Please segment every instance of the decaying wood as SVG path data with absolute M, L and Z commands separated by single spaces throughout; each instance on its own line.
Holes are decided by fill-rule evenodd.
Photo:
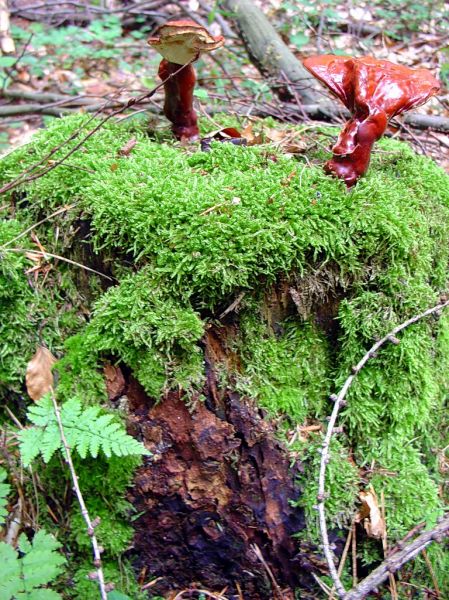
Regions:
M 152 588 L 152 593 L 165 594 L 171 589 L 193 588 L 197 584 L 210 589 L 227 589 L 226 597 L 242 593 L 246 600 L 273 599 L 282 589 L 282 599 L 294 598 L 293 589 L 299 586 L 306 592 L 313 586 L 312 570 L 321 571 L 324 563 L 309 548 L 303 547 L 291 536 L 305 528 L 303 509 L 291 505 L 301 494 L 295 480 L 301 465 L 297 464 L 292 467 L 286 450 L 276 439 L 274 427 L 251 401 L 228 389 L 220 389 L 216 384 L 215 365 L 217 360 L 230 361 L 232 357 L 224 356 L 221 343 L 223 328 L 217 336 L 209 332 L 205 342 L 207 372 L 206 401 L 184 397 L 178 392 L 170 392 L 156 405 L 132 378 L 126 391 L 129 404 L 129 432 L 144 442 L 154 456 L 136 472 L 134 485 L 129 497 L 140 516 L 135 523 L 134 547 L 138 567 L 161 579 Z
M 312 77 L 285 44 L 259 8 L 250 0 L 225 0 L 220 3 L 226 9 L 231 12 L 236 21 L 240 36 L 244 42 L 248 53 L 251 60 L 263 75 L 272 81 L 272 85 L 283 98 L 294 98 L 295 94 L 288 87 L 287 80 L 294 85 L 296 93 L 304 103 L 314 103 L 317 99 L 318 89 L 313 77 Z

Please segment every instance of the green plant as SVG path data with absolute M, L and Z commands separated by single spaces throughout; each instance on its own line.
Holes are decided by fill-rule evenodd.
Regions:
M 144 455 L 148 453 L 143 446 L 124 431 L 119 423 L 115 421 L 114 415 L 108 414 L 99 415 L 100 407 L 90 407 L 83 409 L 80 400 L 73 398 L 62 405 L 61 412 L 61 418 L 67 440 L 71 449 L 77 452 L 84 459 L 88 454 L 96 458 L 100 449 L 108 457 L 113 456 Z M 40 453 L 46 463 L 57 450 L 62 450 L 62 443 L 52 400 L 50 396 L 46 395 L 28 410 L 28 418 L 35 425 L 18 432 L 22 460 L 25 466 L 29 466 Z
M 58 593 L 44 587 L 56 579 L 61 572 L 66 561 L 64 557 L 56 551 L 62 546 L 54 537 L 42 530 L 37 532 L 30 543 L 24 533 L 19 538 L 18 547 L 20 555 L 7 543 L 0 542 L 0 595 L 3 600 L 62 600 L 62 596 Z
M 7 498 L 11 490 L 11 486 L 7 483 L 4 482 L 7 480 L 7 472 L 4 468 L 0 467 L 0 524 L 4 523 L 5 517 L 7 517 L 8 513 L 6 506 L 7 504 Z

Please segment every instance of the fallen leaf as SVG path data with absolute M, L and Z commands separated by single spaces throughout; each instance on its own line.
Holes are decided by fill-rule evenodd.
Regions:
M 26 387 L 29 396 L 36 402 L 45 394 L 50 391 L 54 383 L 52 371 L 52 366 L 57 360 L 49 350 L 43 346 L 39 346 L 35 354 L 28 364 L 26 372 Z
M 372 488 L 369 492 L 362 491 L 359 495 L 362 505 L 355 519 L 359 524 L 361 521 L 368 536 L 378 539 L 383 538 L 386 534 L 386 525 L 379 508 L 377 496 Z
M 241 135 L 247 142 L 247 146 L 259 145 L 264 142 L 263 136 L 261 134 L 257 134 L 257 135 L 253 133 L 253 127 L 252 123 L 250 123 L 242 130 Z

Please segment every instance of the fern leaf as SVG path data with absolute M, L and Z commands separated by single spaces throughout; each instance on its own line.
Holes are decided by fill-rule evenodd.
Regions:
M 17 435 L 20 441 L 20 451 L 22 460 L 25 466 L 30 465 L 35 458 L 40 454 L 41 442 L 45 434 L 45 430 L 33 427 L 21 430 Z
M 21 570 L 19 562 L 17 558 L 17 554 L 13 548 L 8 544 L 0 541 L 0 598 L 7 600 L 15 596 L 22 588 L 22 582 L 20 578 Z
M 53 600 L 62 600 L 59 594 L 51 590 L 42 587 L 54 580 L 62 572 L 62 565 L 66 562 L 64 557 L 56 551 L 61 547 L 54 537 L 41 530 L 34 537 L 33 542 L 29 542 L 23 533 L 19 539 L 19 549 L 23 556 L 19 558 L 16 551 L 8 544 L 0 541 L 0 599 L 5 600 Z
M 83 458 L 89 455 L 96 457 L 101 449 L 108 458 L 114 454 L 120 456 L 149 454 L 142 444 L 127 434 L 123 427 L 115 421 L 113 415 L 107 414 L 99 414 L 101 409 L 97 407 L 89 407 L 83 411 L 81 403 L 78 399 L 72 398 L 61 407 L 61 418 L 68 445 Z M 28 416 L 34 426 L 27 428 L 19 433 L 21 457 L 25 466 L 29 466 L 40 453 L 47 463 L 56 451 L 63 448 L 52 400 L 46 395 L 29 409 Z
M 54 579 L 61 571 L 61 565 L 66 562 L 63 556 L 56 552 L 61 546 L 57 540 L 43 530 L 40 530 L 34 537 L 31 547 L 22 559 L 22 568 L 25 591 L 30 592 L 32 589 L 48 583 Z M 19 548 L 23 553 L 23 545 L 20 538 L 25 538 L 23 533 L 19 539 Z
M 61 600 L 61 595 L 49 589 L 41 588 L 39 589 L 35 589 L 30 592 L 18 593 L 16 597 L 17 600 Z
M 7 477 L 7 473 L 5 469 L 0 468 L 0 525 L 4 523 L 7 516 L 8 512 L 6 508 L 7 502 L 7 497 L 11 491 L 11 487 L 8 483 L 4 483 Z

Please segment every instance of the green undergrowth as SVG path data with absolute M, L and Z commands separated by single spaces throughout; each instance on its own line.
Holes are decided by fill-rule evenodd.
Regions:
M 448 286 L 449 179 L 438 166 L 400 142 L 384 139 L 377 145 L 368 174 L 349 193 L 343 184 L 323 174 L 324 151 L 311 152 L 307 163 L 267 144 L 248 148 L 214 142 L 210 153 L 174 144 L 166 138 L 151 139 L 141 125 L 108 123 L 62 166 L 13 193 L 17 216 L 0 225 L 0 304 L 11 318 L 0 323 L 4 343 L 0 360 L 3 389 L 19 391 L 25 366 L 37 341 L 36 324 L 46 318 L 42 337 L 64 355 L 59 365 L 59 394 L 63 400 L 82 393 L 86 404 L 106 403 L 101 367 L 106 359 L 127 364 L 150 395 L 156 398 L 167 388 L 203 389 L 204 369 L 201 341 L 206 328 L 218 324 L 218 315 L 241 294 L 243 299 L 230 317 L 237 326 L 228 347 L 238 358 L 235 373 L 220 372 L 222 379 L 253 399 L 281 424 L 281 435 L 290 437 L 297 426 L 324 425 L 330 412 L 329 393 L 338 391 L 351 369 L 374 342 L 404 320 L 437 303 Z M 447 402 L 449 386 L 449 315 L 438 320 L 431 317 L 402 332 L 400 345 L 387 344 L 356 378 L 339 421 L 345 431 L 333 442 L 328 481 L 330 523 L 337 529 L 347 527 L 358 507 L 357 492 L 372 484 L 379 498 L 384 494 L 389 540 L 393 542 L 422 520 L 431 525 L 441 513 L 448 496 L 443 478 L 444 449 L 448 444 Z M 116 281 L 105 291 L 96 282 L 82 311 L 73 266 L 58 264 L 59 286 L 45 284 L 39 274 L 37 287 L 23 271 L 31 266 L 24 254 L 8 252 L 3 243 L 45 216 L 67 205 L 76 205 L 35 230 L 53 253 L 71 252 L 79 223 L 89 223 L 86 241 L 102 257 Z M 71 117 L 59 121 L 2 161 L 1 180 L 9 181 L 83 124 L 87 117 Z M 315 499 L 321 432 L 319 427 L 310 435 L 297 436 L 290 450 L 304 465 L 301 503 L 308 516 L 310 538 L 317 539 Z M 282 282 L 302 293 L 307 310 L 297 309 L 290 299 L 282 317 L 274 321 L 268 316 L 263 296 Z M 116 545 L 108 550 L 116 558 L 127 544 L 126 516 L 113 513 L 110 534 L 117 525 Z M 441 548 L 430 553 L 442 589 L 449 589 L 447 553 Z M 360 549 L 366 563 L 377 561 L 379 547 L 372 543 Z M 332 299 L 332 335 L 322 324 L 321 311 Z M 424 585 L 433 585 L 419 560 L 413 575 Z M 119 149 L 133 137 L 138 141 L 129 156 L 120 156 Z M 29 235 L 13 243 L 31 249 Z M 85 548 L 75 533 L 71 542 Z

